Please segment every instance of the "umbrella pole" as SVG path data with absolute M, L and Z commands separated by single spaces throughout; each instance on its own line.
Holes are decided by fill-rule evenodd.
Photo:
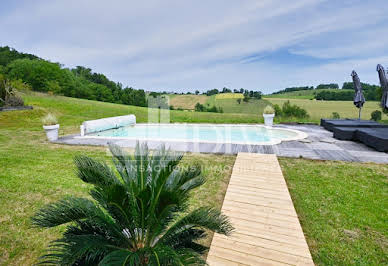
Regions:
M 359 120 L 361 120 L 361 111 L 362 107 L 360 107 L 359 110 Z

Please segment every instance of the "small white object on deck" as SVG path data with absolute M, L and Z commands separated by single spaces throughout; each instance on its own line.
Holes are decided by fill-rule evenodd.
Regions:
M 81 137 L 82 136 L 86 135 L 85 134 L 103 131 L 106 130 L 122 127 L 136 124 L 136 116 L 132 114 L 130 115 L 112 117 L 94 120 L 84 121 L 80 128 Z

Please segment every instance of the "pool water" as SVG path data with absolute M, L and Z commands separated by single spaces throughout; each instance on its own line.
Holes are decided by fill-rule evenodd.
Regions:
M 175 141 L 214 143 L 258 144 L 276 144 L 282 141 L 293 140 L 300 139 L 306 137 L 304 133 L 294 130 L 267 127 L 258 125 L 226 125 L 172 124 L 135 124 L 137 125 L 123 127 L 104 131 L 88 135 L 88 137 L 121 138 L 144 140 Z

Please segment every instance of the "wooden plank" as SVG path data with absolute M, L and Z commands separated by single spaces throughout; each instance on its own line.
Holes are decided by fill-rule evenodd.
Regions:
M 279 251 L 258 246 L 244 243 L 240 241 L 231 241 L 227 239 L 219 238 L 215 244 L 220 246 L 222 248 L 234 250 L 243 253 L 256 254 L 257 256 L 272 259 L 272 260 L 284 263 L 298 265 L 312 265 L 310 258 L 307 258 Z
M 233 266 L 248 265 L 246 264 L 238 263 L 233 261 L 227 260 L 223 258 L 218 257 L 216 256 L 208 255 L 207 259 L 207 263 L 213 266 Z
M 301 227 L 279 164 L 276 155 L 267 154 L 238 153 L 222 208 L 222 212 L 228 216 L 235 229 L 231 236 L 215 234 L 214 235 L 207 259 L 208 265 L 314 265 Z

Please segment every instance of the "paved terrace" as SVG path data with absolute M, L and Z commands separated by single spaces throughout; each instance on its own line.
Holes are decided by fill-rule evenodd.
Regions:
M 233 169 L 229 185 L 226 192 L 222 208 L 222 212 L 228 216 L 235 229 L 229 237 L 215 233 L 208 254 L 207 261 L 210 266 L 221 265 L 225 266 L 240 265 L 314 265 L 312 258 L 301 227 L 276 156 L 272 155 L 245 153 L 238 153 Z
M 257 145 L 225 144 L 178 142 L 167 142 L 165 147 L 170 147 L 176 150 L 190 152 L 220 153 L 235 154 L 239 152 L 245 152 L 267 154 L 274 154 L 284 157 L 301 157 L 310 159 L 327 160 L 333 160 L 357 162 L 365 162 L 388 163 L 388 153 L 380 152 L 374 150 L 361 143 L 350 141 L 342 141 L 333 138 L 333 133 L 328 131 L 321 127 L 316 125 L 278 125 L 275 127 L 284 128 L 288 128 L 302 131 L 308 134 L 308 138 L 297 141 L 288 141 L 275 145 Z M 78 145 L 107 145 L 108 142 L 113 142 L 123 147 L 134 147 L 137 141 L 128 140 L 90 139 L 83 139 L 76 135 L 71 135 L 60 138 L 56 143 Z M 163 143 L 156 141 L 148 141 L 148 146 L 152 149 L 157 147 Z

